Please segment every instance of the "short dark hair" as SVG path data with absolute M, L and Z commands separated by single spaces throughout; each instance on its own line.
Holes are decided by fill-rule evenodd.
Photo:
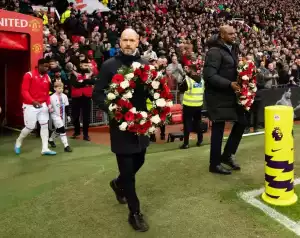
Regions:
M 42 58 L 38 60 L 38 65 L 42 65 L 48 63 L 50 62 L 46 59 Z

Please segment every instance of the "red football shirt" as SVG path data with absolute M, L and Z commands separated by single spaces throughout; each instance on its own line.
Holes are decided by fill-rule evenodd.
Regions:
M 23 103 L 26 104 L 30 104 L 30 105 L 35 101 L 36 101 L 40 103 L 47 103 L 47 105 L 50 105 L 50 98 L 49 94 L 51 81 L 49 76 L 47 75 L 49 74 L 42 75 L 37 71 L 39 70 L 35 70 L 31 72 L 28 72 L 24 75 L 21 89 L 21 93 L 23 98 Z

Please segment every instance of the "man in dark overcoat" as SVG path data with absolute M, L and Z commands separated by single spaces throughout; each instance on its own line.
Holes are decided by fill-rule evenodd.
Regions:
M 111 119 L 109 123 L 110 129 L 111 149 L 116 155 L 120 175 L 109 183 L 114 192 L 119 203 L 123 204 L 127 203 L 130 212 L 128 221 L 135 230 L 143 232 L 148 230 L 148 226 L 143 217 L 140 211 L 140 203 L 136 193 L 135 184 L 135 175 L 144 163 L 146 150 L 149 145 L 149 138 L 146 136 L 139 136 L 128 131 L 120 131 L 117 121 Z M 147 62 L 142 60 L 137 50 L 139 42 L 139 35 L 132 29 L 127 29 L 122 32 L 120 42 L 121 50 L 121 54 L 110 59 L 104 62 L 100 70 L 99 78 L 96 82 L 93 95 L 93 100 L 103 111 L 108 112 L 108 105 L 105 103 L 106 99 L 105 91 L 109 86 L 113 77 L 121 66 L 125 66 L 130 67 L 134 61 L 143 64 L 147 64 Z M 149 94 L 146 90 L 143 85 L 136 86 L 131 102 L 137 111 L 147 111 L 146 105 L 146 101 Z
M 205 101 L 209 117 L 212 122 L 210 159 L 210 164 L 209 171 L 213 173 L 226 174 L 226 175 L 231 174 L 231 170 L 240 170 L 240 166 L 235 161 L 234 157 L 240 142 L 247 123 L 246 112 L 242 107 L 237 104 L 237 95 L 240 91 L 240 87 L 237 82 L 238 78 L 237 68 L 238 64 L 238 46 L 235 42 L 236 38 L 236 32 L 234 28 L 230 26 L 222 26 L 218 35 L 213 36 L 208 42 L 209 50 L 206 56 L 203 74 L 204 74 L 205 86 Z M 225 122 L 230 121 L 235 122 L 233 126 L 222 155 L 221 153 Z M 230 167 L 228 169 L 222 166 L 221 163 Z

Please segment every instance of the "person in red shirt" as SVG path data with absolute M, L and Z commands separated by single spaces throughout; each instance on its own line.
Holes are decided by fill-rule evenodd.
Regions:
M 49 93 L 51 81 L 48 75 L 49 64 L 46 59 L 40 59 L 38 62 L 38 66 L 35 70 L 25 73 L 22 84 L 21 88 L 21 92 L 23 99 L 23 109 L 24 121 L 25 127 L 24 127 L 16 141 L 15 148 L 15 153 L 20 154 L 23 140 L 28 136 L 28 134 L 34 130 L 37 122 L 39 122 L 41 128 L 40 132 L 42 141 L 42 155 L 54 155 L 57 153 L 50 150 L 48 146 L 49 133 L 48 129 L 49 113 L 53 110 L 51 106 Z

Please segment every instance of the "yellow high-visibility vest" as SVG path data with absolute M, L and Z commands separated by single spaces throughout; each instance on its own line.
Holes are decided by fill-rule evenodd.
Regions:
M 61 20 L 60 21 L 62 25 L 68 17 L 69 18 L 71 14 L 71 10 L 67 9 L 61 16 Z
M 148 111 L 149 111 L 153 108 L 153 104 L 151 100 L 148 98 L 146 101 L 146 106 Z
M 185 91 L 183 98 L 183 105 L 193 107 L 199 107 L 203 105 L 203 99 L 204 87 L 204 83 L 202 79 L 199 83 L 188 77 L 186 77 L 187 87 L 188 85 L 188 89 L 189 90 Z
M 48 17 L 45 13 L 43 16 L 43 25 L 47 25 L 48 23 Z

